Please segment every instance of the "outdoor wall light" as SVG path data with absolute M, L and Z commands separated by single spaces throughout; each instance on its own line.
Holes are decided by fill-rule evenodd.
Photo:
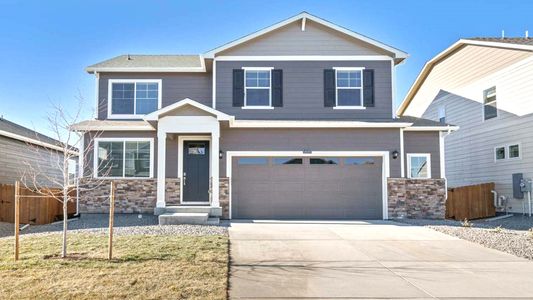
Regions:
M 219 159 L 222 159 L 223 157 L 223 152 L 221 149 L 219 152 Z
M 399 152 L 396 150 L 395 149 L 392 153 L 392 157 L 393 159 L 397 159 L 399 155 Z

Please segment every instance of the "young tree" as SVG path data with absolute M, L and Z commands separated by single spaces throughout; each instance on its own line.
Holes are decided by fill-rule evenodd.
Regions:
M 62 203 L 63 219 L 62 246 L 61 257 L 65 258 L 67 255 L 68 203 L 75 200 L 73 193 L 77 188 L 77 193 L 88 192 L 83 188 L 78 187 L 79 174 L 83 176 L 83 171 L 72 170 L 73 166 L 79 166 L 82 161 L 84 167 L 88 165 L 86 154 L 94 148 L 93 139 L 88 139 L 88 143 L 83 143 L 84 133 L 72 130 L 72 126 L 80 121 L 83 110 L 83 97 L 77 96 L 77 107 L 73 114 L 64 109 L 61 105 L 54 104 L 52 109 L 47 118 L 48 127 L 53 134 L 54 147 L 45 146 L 51 142 L 47 137 L 36 133 L 35 138 L 39 143 L 27 143 L 30 150 L 39 157 L 40 163 L 30 160 L 23 161 L 25 167 L 21 179 L 22 184 L 27 188 L 45 197 L 51 197 Z M 89 188 L 94 189 L 105 182 L 98 181 Z M 92 137 L 98 136 L 101 132 L 91 132 Z M 84 149 L 77 149 L 80 145 Z

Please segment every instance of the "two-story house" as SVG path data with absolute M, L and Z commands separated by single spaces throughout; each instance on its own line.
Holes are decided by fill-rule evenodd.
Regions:
M 532 178 L 533 150 L 533 137 L 531 133 L 533 116 L 533 38 L 483 38 L 461 39 L 437 55 L 426 64 L 398 110 L 398 115 L 420 117 L 458 125 L 460 129 L 446 137 L 445 156 L 446 177 L 450 187 L 456 187 L 491 182 L 495 182 L 495 192 L 508 198 L 508 203 L 499 202 L 503 209 L 513 212 L 522 212 L 527 201 L 521 193 L 515 199 L 513 191 L 513 174 L 522 172 L 523 178 Z
M 396 118 L 394 111 L 395 68 L 408 57 L 405 52 L 304 12 L 200 55 L 123 55 L 88 67 L 86 71 L 96 76 L 98 117 L 79 123 L 73 129 L 85 132 L 85 141 L 95 147 L 85 152 L 91 162 L 84 169 L 82 184 L 90 185 L 95 179 L 117 181 L 117 212 L 154 212 L 161 215 L 160 220 L 173 217 L 175 222 L 193 222 L 192 218 L 209 218 L 282 219 L 380 219 L 408 217 L 443 218 L 446 191 L 442 155 L 444 132 L 450 129 L 447 125 L 418 118 Z M 81 212 L 107 212 L 106 191 L 98 188 L 81 196 Z

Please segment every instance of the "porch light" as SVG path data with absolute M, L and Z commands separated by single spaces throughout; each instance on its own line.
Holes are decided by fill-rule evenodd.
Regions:
M 222 159 L 223 157 L 223 152 L 221 149 L 219 152 L 219 159 Z
M 393 159 L 397 159 L 399 155 L 399 152 L 396 150 L 395 149 L 392 153 L 392 157 Z

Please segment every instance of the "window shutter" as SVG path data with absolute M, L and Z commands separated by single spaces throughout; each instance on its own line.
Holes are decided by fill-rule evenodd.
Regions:
M 336 87 L 335 80 L 335 70 L 331 69 L 325 69 L 324 72 L 324 106 L 327 107 L 334 107 L 336 104 L 336 90 L 335 92 Z
M 275 69 L 271 71 L 272 77 L 272 106 L 275 107 L 282 107 L 283 105 L 283 79 L 282 70 L 278 69 Z
M 244 106 L 244 70 L 240 69 L 234 69 L 233 72 L 233 107 L 240 107 Z
M 374 97 L 374 70 L 370 69 L 366 69 L 364 70 L 363 71 L 363 103 L 365 107 L 373 107 L 375 106 Z

